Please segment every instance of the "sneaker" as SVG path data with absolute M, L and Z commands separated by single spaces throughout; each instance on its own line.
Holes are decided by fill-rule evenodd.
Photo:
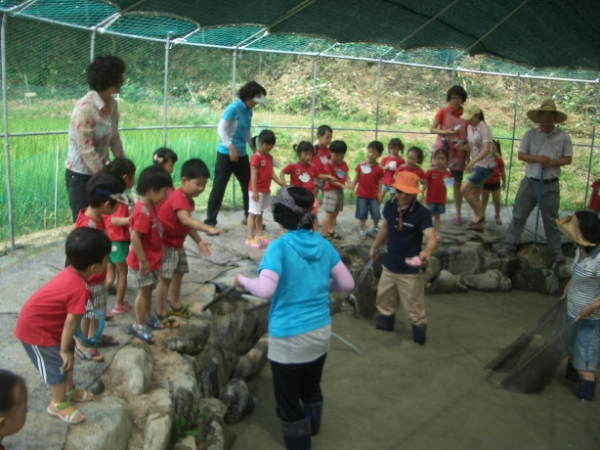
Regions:
M 498 256 L 505 257 L 510 256 L 515 254 L 517 250 L 515 246 L 505 244 L 497 251 Z
M 255 240 L 260 243 L 261 247 L 265 248 L 266 247 L 269 245 L 270 241 L 265 235 L 261 235 L 263 236 L 255 236 Z
M 364 240 L 366 240 L 366 231 L 362 230 L 360 230 L 359 233 L 359 239 Z
M 379 233 L 380 227 L 373 227 L 370 231 L 370 233 L 375 234 Z
M 245 240 L 245 245 L 248 247 L 255 249 L 259 249 L 261 248 L 261 244 L 255 239 L 250 240 L 248 239 Z

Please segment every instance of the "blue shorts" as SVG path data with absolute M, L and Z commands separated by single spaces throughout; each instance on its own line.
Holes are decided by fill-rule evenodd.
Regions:
M 366 199 L 361 197 L 357 197 L 355 216 L 356 219 L 361 220 L 367 220 L 369 211 L 372 220 L 377 221 L 381 219 L 380 205 L 378 199 Z
M 432 215 L 433 214 L 437 213 L 438 214 L 445 214 L 445 204 L 435 203 L 427 203 L 426 206 Z
M 479 166 L 475 166 L 468 179 L 473 185 L 482 187 L 492 174 L 495 168 L 487 168 Z
M 600 345 L 600 320 L 580 319 L 575 326 L 575 334 L 573 340 L 572 349 L 573 365 L 577 370 L 584 371 L 590 371 L 594 372 L 597 366 L 598 360 L 598 353 Z M 567 324 L 569 324 L 575 319 L 567 314 Z
M 60 345 L 56 346 L 39 346 L 22 343 L 28 356 L 42 377 L 43 380 L 46 385 L 59 385 L 67 381 L 67 373 L 62 370 L 63 361 L 60 355 Z M 71 352 L 74 350 L 71 347 Z
M 382 184 L 381 189 L 381 191 L 384 195 L 386 192 L 391 192 L 389 193 L 394 194 L 396 193 L 396 189 L 391 185 Z

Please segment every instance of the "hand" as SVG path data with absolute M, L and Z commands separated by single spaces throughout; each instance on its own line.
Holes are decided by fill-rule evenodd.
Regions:
M 353 198 L 354 196 L 354 190 L 350 190 L 349 194 L 349 198 Z
M 235 286 L 239 289 L 245 289 L 245 287 L 240 283 L 239 278 L 242 274 L 238 274 L 240 273 L 236 274 L 235 279 L 234 277 L 234 282 Z
M 208 230 L 206 230 L 207 233 L 211 235 L 218 235 L 223 233 L 225 231 L 214 227 L 209 227 Z
M 505 189 L 505 185 L 503 183 L 501 186 L 501 190 L 504 190 Z
M 239 158 L 239 155 L 236 149 L 230 149 L 230 161 L 233 162 L 238 162 Z
M 590 316 L 595 312 L 595 309 L 592 304 L 586 306 L 581 310 L 580 315 L 582 318 L 586 318 Z
M 429 255 L 431 254 L 427 251 L 424 250 L 420 252 L 419 257 L 421 259 L 422 263 L 422 265 L 427 265 L 431 255 Z
M 199 242 L 198 243 L 198 247 L 200 252 L 203 256 L 207 256 L 207 257 L 211 255 L 210 245 L 212 245 L 208 242 L 203 240 Z
M 449 130 L 443 130 L 443 134 L 446 135 L 453 135 L 457 133 L 457 130 L 451 129 L 447 129 Z
M 61 351 L 59 352 L 63 362 L 63 363 L 61 367 L 65 372 L 71 370 L 73 367 L 73 359 L 74 361 L 73 353 L 69 351 L 65 352 Z
M 381 204 L 384 198 L 384 194 L 383 193 L 379 195 L 378 194 L 378 198 L 379 204 Z
M 257 192 L 253 192 L 252 195 L 252 199 L 254 202 L 258 202 L 259 198 L 259 193 Z
M 379 255 L 376 248 L 372 247 L 371 248 L 369 253 L 369 257 L 373 262 L 376 261 L 379 257 Z
M 469 173 L 472 172 L 472 171 L 474 167 L 474 162 L 472 161 L 465 166 L 465 171 Z
M 148 275 L 150 271 L 150 267 L 148 261 L 146 260 L 142 261 L 140 261 L 140 264 L 139 269 L 140 275 L 144 276 Z
M 550 165 L 551 161 L 549 157 L 543 155 L 538 157 L 538 161 L 540 165 L 542 168 L 546 168 L 550 167 Z

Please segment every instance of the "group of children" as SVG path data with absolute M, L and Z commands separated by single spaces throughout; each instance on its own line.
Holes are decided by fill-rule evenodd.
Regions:
M 129 334 L 150 344 L 155 342 L 152 330 L 180 327 L 174 316 L 189 318 L 191 314 L 188 307 L 180 304 L 181 279 L 189 270 L 184 244 L 185 238 L 190 235 L 202 255 L 210 256 L 210 244 L 199 237 L 198 230 L 215 235 L 221 231 L 193 218 L 194 199 L 205 190 L 211 172 L 201 159 L 189 159 L 181 167 L 181 187 L 174 189 L 171 175 L 177 156 L 171 149 L 162 148 L 153 153 L 153 165 L 142 170 L 137 179 L 136 196 L 127 193 L 136 183 L 136 167 L 132 161 L 122 158 L 115 159 L 90 178 L 85 189 L 89 206 L 80 211 L 73 231 L 67 237 L 65 248 L 67 267 L 33 294 L 25 303 L 20 313 L 14 334 L 22 343 L 29 357 L 52 392 L 52 399 L 46 412 L 68 423 L 77 424 L 86 419 L 70 402 L 93 400 L 93 393 L 73 386 L 73 370 L 74 354 L 83 360 L 102 361 L 103 357 L 97 347 L 119 345 L 115 338 L 106 334 L 97 335 L 98 317 L 103 314 L 106 320 L 131 310 L 132 306 L 124 300 L 128 274 L 138 291 L 134 306 L 135 320 L 128 329 Z M 115 282 L 116 277 L 116 302 L 112 312 L 107 311 L 106 301 L 107 291 Z M 152 291 L 156 287 L 156 313 L 151 312 Z M 167 308 L 167 295 L 171 302 Z

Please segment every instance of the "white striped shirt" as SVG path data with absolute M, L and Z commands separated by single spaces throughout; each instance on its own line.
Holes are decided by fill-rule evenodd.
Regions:
M 600 295 L 600 251 L 593 258 L 589 254 L 581 260 L 581 248 L 578 248 L 571 269 L 571 283 L 567 297 L 568 303 L 568 314 L 572 317 L 577 317 L 580 313 L 582 308 L 594 302 Z M 600 310 L 597 310 L 588 318 L 594 320 L 600 320 Z

